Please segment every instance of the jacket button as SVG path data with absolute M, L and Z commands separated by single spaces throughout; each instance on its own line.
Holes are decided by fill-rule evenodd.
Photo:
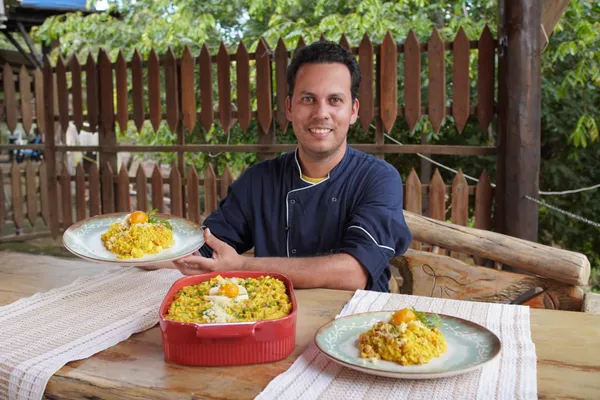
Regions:
M 296 200 L 293 199 L 289 200 L 290 205 L 291 204 L 294 204 L 296 202 L 294 201 Z
M 291 249 L 291 253 L 294 254 L 296 254 L 296 249 Z

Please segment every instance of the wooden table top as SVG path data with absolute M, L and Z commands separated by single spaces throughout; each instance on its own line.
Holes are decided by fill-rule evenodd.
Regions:
M 351 292 L 320 289 L 296 291 L 299 306 L 296 347 L 292 355 L 286 359 L 275 363 L 234 367 L 187 367 L 164 362 L 159 327 L 134 335 L 130 339 L 86 359 L 68 363 L 51 378 L 46 389 L 46 397 L 61 399 L 87 399 L 91 398 L 114 399 L 134 398 L 171 399 L 236 399 L 253 398 L 275 377 L 286 370 L 313 339 L 314 334 L 319 327 L 332 319 L 352 296 Z M 565 398 L 578 399 L 597 398 L 600 394 L 600 316 L 580 313 L 531 309 L 531 328 L 538 359 L 538 398 Z M 78 277 L 98 273 L 107 267 L 82 261 L 4 252 L 0 254 L 0 306 L 35 293 L 66 285 Z

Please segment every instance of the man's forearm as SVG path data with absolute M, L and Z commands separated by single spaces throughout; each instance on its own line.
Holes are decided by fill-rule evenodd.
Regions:
M 358 289 L 364 289 L 368 280 L 367 272 L 355 258 L 348 254 L 337 254 L 328 256 L 299 258 L 282 258 L 260 257 L 254 258 L 246 257 L 243 266 L 244 270 L 269 272 L 283 274 L 290 278 L 296 288 L 311 288 L 318 287 L 323 288 L 353 290 Z

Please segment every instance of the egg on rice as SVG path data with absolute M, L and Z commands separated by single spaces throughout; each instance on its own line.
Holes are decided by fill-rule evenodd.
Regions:
M 446 341 L 438 327 L 426 325 L 422 320 L 417 318 L 413 311 L 406 308 L 395 313 L 390 320 L 377 322 L 371 329 L 361 334 L 358 341 L 361 357 L 373 360 L 383 360 L 395 362 L 401 365 L 414 365 L 425 364 L 446 352 L 447 348 Z
M 243 322 L 278 319 L 289 315 L 292 309 L 292 304 L 286 290 L 285 284 L 279 279 L 269 276 L 264 276 L 256 278 L 224 278 L 220 275 L 201 283 L 184 287 L 177 292 L 164 319 L 180 322 L 209 323 L 220 323 Z
M 148 217 L 145 213 L 137 211 L 126 216 L 123 220 L 112 223 L 107 231 L 101 237 L 102 242 L 107 249 L 118 256 L 116 258 L 123 259 L 140 258 L 148 254 L 155 254 L 171 247 L 174 243 L 173 232 L 169 227 L 161 223 L 149 221 Z

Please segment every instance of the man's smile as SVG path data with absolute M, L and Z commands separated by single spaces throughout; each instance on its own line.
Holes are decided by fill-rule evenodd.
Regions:
M 332 130 L 333 129 L 325 128 L 309 128 L 309 130 L 313 136 L 320 137 L 324 137 L 328 135 Z

